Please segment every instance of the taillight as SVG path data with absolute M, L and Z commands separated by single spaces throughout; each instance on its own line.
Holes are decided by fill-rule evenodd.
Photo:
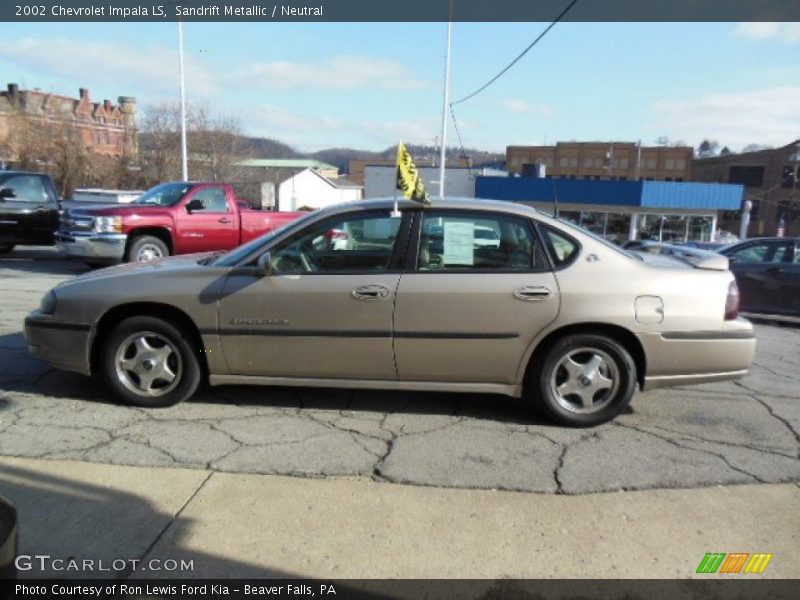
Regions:
M 725 313 L 724 320 L 732 320 L 738 317 L 740 295 L 736 281 L 732 281 L 729 285 L 725 306 Z

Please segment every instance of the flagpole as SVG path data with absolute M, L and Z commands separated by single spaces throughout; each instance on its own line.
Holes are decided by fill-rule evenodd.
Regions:
M 443 99 L 441 144 L 440 157 L 440 169 L 439 186 L 440 198 L 444 198 L 445 194 L 446 149 L 447 131 L 447 115 L 449 103 L 451 56 L 451 42 L 453 7 L 453 0 L 450 0 L 450 7 L 447 34 L 446 63 L 445 68 L 445 79 Z
M 392 218 L 397 218 L 401 216 L 399 211 L 397 191 L 397 182 L 395 180 L 394 191 L 394 207 L 393 211 L 391 215 Z M 396 159 L 395 178 L 397 180 L 398 176 L 399 166 L 399 154 L 402 141 L 398 145 L 398 158 Z

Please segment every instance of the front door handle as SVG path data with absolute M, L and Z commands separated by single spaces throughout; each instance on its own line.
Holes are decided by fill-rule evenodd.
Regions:
M 776 275 L 783 274 L 784 272 L 783 268 L 779 267 L 772 267 L 767 269 L 767 273 L 771 274 L 772 275 Z
M 548 287 L 544 286 L 524 286 L 514 290 L 514 297 L 520 300 L 527 301 L 539 301 L 544 300 L 550 297 L 552 293 Z
M 387 298 L 390 294 L 390 289 L 383 285 L 365 285 L 353 289 L 352 294 L 353 297 L 360 300 L 381 300 Z
M 232 222 L 226 217 L 221 217 L 218 222 L 222 224 L 229 224 Z

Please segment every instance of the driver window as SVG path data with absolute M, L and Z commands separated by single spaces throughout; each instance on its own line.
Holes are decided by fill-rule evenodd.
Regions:
M 209 187 L 201 190 L 194 195 L 192 199 L 198 199 L 204 202 L 205 207 L 203 211 L 205 213 L 223 213 L 228 212 L 228 207 L 226 195 L 224 189 L 220 188 Z
M 284 245 L 272 251 L 272 268 L 277 273 L 289 274 L 296 273 L 343 273 L 384 271 L 388 270 L 396 239 L 402 219 L 389 217 L 388 212 L 376 215 L 343 218 L 325 221 L 312 226 Z

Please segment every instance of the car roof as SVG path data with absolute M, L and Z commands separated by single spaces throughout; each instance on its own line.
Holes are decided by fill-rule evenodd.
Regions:
M 0 170 L 0 176 L 11 175 L 28 175 L 47 176 L 47 174 L 39 172 L 28 171 L 10 170 Z
M 335 212 L 342 210 L 360 210 L 392 208 L 397 201 L 399 210 L 421 210 L 456 209 L 486 211 L 498 211 L 522 215 L 529 217 L 533 215 L 548 216 L 531 206 L 518 203 L 496 200 L 456 197 L 432 198 L 429 205 L 424 206 L 420 203 L 400 198 L 396 200 L 392 197 L 383 197 L 343 203 L 324 208 L 322 211 Z

